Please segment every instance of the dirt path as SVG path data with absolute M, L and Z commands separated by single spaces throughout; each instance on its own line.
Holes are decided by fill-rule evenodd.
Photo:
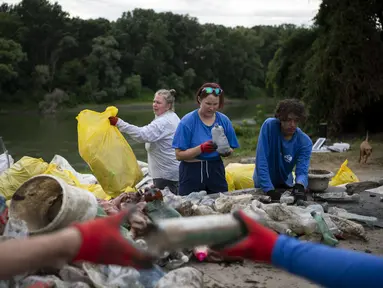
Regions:
M 205 283 L 205 287 L 212 288 L 240 288 L 255 287 L 262 288 L 266 287 L 273 288 L 320 287 L 301 278 L 294 276 L 283 271 L 264 264 L 256 264 L 248 262 L 241 264 L 236 264 L 194 263 L 192 265 L 204 273 Z M 360 181 L 383 179 L 383 145 L 375 144 L 374 149 L 374 153 L 368 165 L 361 165 L 357 162 L 359 157 L 357 148 L 345 153 L 324 153 L 313 155 L 311 163 L 311 167 L 317 169 L 326 169 L 336 173 L 343 161 L 349 159 L 349 166 L 358 177 Z M 368 243 L 358 240 L 347 240 L 341 241 L 339 247 L 370 253 L 377 255 L 383 255 L 383 248 L 381 244 L 383 241 L 383 230 L 377 228 L 373 230 L 366 228 L 370 239 Z

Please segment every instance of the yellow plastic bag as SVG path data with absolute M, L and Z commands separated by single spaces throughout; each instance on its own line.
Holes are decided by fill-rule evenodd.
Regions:
M 228 191 L 233 191 L 235 190 L 235 186 L 233 177 L 230 172 L 226 171 L 225 172 L 225 176 L 228 186 Z
M 90 184 L 84 185 L 86 184 L 81 184 L 79 187 L 89 191 L 93 194 L 94 194 L 96 198 L 104 200 L 110 200 L 111 198 L 111 196 L 107 195 L 103 189 L 102 188 L 100 184 Z
M 101 113 L 89 110 L 82 110 L 76 118 L 78 121 L 78 143 L 80 155 L 89 166 L 105 192 L 112 197 L 116 197 L 124 191 L 134 191 L 134 187 L 143 177 L 135 156 L 130 146 L 118 129 L 110 124 L 108 118 L 112 116 L 116 116 L 118 111 L 117 107 L 111 106 Z
M 24 156 L 18 161 L 0 175 L 0 194 L 4 196 L 8 201 L 12 197 L 15 192 L 24 182 L 28 180 L 32 177 L 43 173 L 47 169 L 48 165 L 43 159 L 39 158 L 40 159 L 30 157 L 28 156 Z
M 52 164 L 49 164 L 47 170 L 42 174 L 47 174 L 55 176 L 62 179 L 63 180 L 68 184 L 74 186 L 87 190 L 93 194 L 94 194 L 96 198 L 100 199 L 107 200 L 111 199 L 111 197 L 105 193 L 100 184 L 81 184 L 78 179 L 72 172 L 68 170 L 62 169 L 54 163 L 50 163 Z
M 75 177 L 71 171 L 62 169 L 55 164 L 54 163 L 50 163 L 52 164 L 49 164 L 47 170 L 43 173 L 41 174 L 46 174 L 55 176 L 62 179 L 63 180 L 68 184 L 74 186 L 80 186 L 80 183 L 76 176 Z
M 332 179 L 329 184 L 331 186 L 336 186 L 349 183 L 359 182 L 359 180 L 358 178 L 351 169 L 347 166 L 348 162 L 348 160 L 346 159 L 341 166 L 337 173 Z
M 234 183 L 235 189 L 235 190 L 251 188 L 255 188 L 254 187 L 253 175 L 255 167 L 255 164 L 245 164 L 235 163 L 231 163 L 226 166 L 225 171 L 226 171 L 226 175 L 228 174 L 232 177 Z M 226 180 L 228 181 L 228 177 L 226 176 Z

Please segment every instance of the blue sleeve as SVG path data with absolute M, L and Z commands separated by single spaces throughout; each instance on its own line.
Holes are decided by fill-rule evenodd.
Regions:
M 191 134 L 192 134 L 189 128 L 182 122 L 181 121 L 177 127 L 173 140 L 172 144 L 172 148 L 177 149 L 184 151 L 193 147 L 190 147 L 191 139 Z
M 306 242 L 299 241 L 282 234 L 277 241 L 272 254 L 272 264 L 277 266 L 291 273 L 305 278 L 325 287 L 332 288 L 340 288 L 344 287 L 351 288 L 367 287 L 371 288 L 383 286 L 383 257 L 376 256 L 359 252 L 337 248 L 333 248 L 328 246 Z
M 270 146 L 268 142 L 270 126 L 270 122 L 266 122 L 262 125 L 258 139 L 258 145 L 257 143 L 256 153 L 255 168 L 258 181 L 260 188 L 265 192 L 275 189 L 270 178 L 269 167 L 268 163 L 269 151 Z M 255 179 L 253 179 L 255 184 Z
M 308 173 L 310 164 L 310 160 L 312 151 L 312 144 L 311 140 L 307 137 L 305 140 L 303 145 L 298 153 L 296 167 L 295 171 L 296 177 L 296 181 L 294 182 L 302 184 L 306 189 L 308 185 Z
M 225 126 L 226 127 L 225 132 L 227 138 L 231 148 L 236 149 L 234 148 L 239 148 L 239 145 L 235 131 L 231 122 L 227 117 L 227 122 Z

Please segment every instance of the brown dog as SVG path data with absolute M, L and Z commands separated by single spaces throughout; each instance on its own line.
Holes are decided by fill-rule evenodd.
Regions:
M 369 157 L 371 156 L 372 152 L 372 146 L 369 144 L 368 139 L 368 132 L 367 130 L 366 138 L 360 145 L 360 154 L 359 163 L 363 163 L 366 164 Z

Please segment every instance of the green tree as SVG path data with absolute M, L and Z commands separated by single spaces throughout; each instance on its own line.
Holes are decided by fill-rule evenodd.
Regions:
M 22 51 L 22 48 L 20 44 L 8 39 L 0 38 L 0 98 L 1 100 L 5 99 L 9 96 L 6 90 L 11 81 L 15 80 L 20 76 L 18 71 L 20 62 L 25 59 L 25 55 Z
M 121 69 L 118 65 L 121 55 L 118 49 L 118 43 L 113 36 L 107 36 L 103 37 L 101 36 L 94 39 L 93 42 L 94 42 L 91 53 L 87 59 L 88 64 L 87 73 L 89 82 L 92 88 L 94 100 L 98 102 L 107 102 L 119 98 L 125 94 L 125 88 L 120 86 Z
M 323 0 L 315 20 L 315 25 L 319 28 L 318 35 L 313 44 L 312 57 L 308 60 L 305 71 L 305 87 L 303 99 L 310 105 L 310 113 L 315 121 L 328 121 L 333 132 L 341 132 L 343 121 L 347 115 L 363 111 L 367 107 L 381 100 L 383 88 L 383 56 L 382 28 L 377 24 L 380 17 L 377 13 L 377 5 L 381 1 L 351 1 L 341 0 L 335 1 Z

